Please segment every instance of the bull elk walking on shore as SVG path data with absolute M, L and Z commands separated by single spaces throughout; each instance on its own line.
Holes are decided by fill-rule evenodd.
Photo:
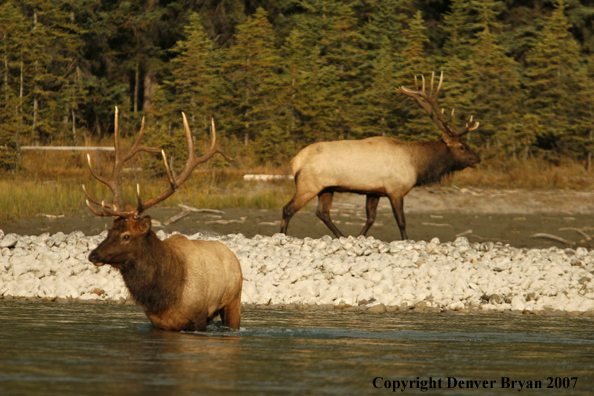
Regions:
M 317 195 L 318 203 L 316 214 L 337 237 L 344 236 L 330 219 L 330 209 L 334 192 L 348 192 L 366 195 L 367 220 L 359 235 L 365 235 L 374 222 L 380 197 L 388 196 L 402 237 L 407 240 L 403 207 L 403 198 L 413 187 L 431 184 L 440 181 L 444 175 L 480 164 L 480 157 L 465 143 L 461 141 L 460 136 L 478 128 L 479 122 L 472 122 L 472 116 L 463 130 L 457 131 L 449 124 L 453 117 L 455 111 L 446 119 L 438 104 L 438 97 L 443 81 L 443 71 L 434 95 L 434 72 L 432 76 L 429 96 L 425 91 L 425 79 L 422 75 L 422 89 L 418 90 L 418 82 L 415 76 L 415 90 L 399 87 L 398 92 L 415 99 L 433 121 L 442 131 L 441 140 L 437 141 L 404 143 L 388 137 L 373 137 L 361 140 L 322 142 L 312 144 L 300 151 L 291 162 L 297 193 L 283 209 L 282 220 L 280 232 L 286 234 L 289 222 L 293 215 Z
M 238 259 L 225 245 L 217 241 L 190 240 L 182 235 L 175 235 L 162 242 L 151 229 L 151 220 L 150 216 L 140 217 L 141 213 L 170 196 L 187 180 L 195 167 L 218 153 L 229 159 L 216 145 L 216 134 L 213 120 L 211 133 L 212 143 L 210 149 L 200 157 L 196 157 L 191 133 L 185 114 L 182 113 L 188 148 L 188 158 L 184 168 L 177 178 L 173 177 L 164 151 L 139 145 L 144 129 L 144 117 L 135 144 L 125 153 L 121 153 L 119 139 L 119 115 L 116 107 L 114 136 L 115 142 L 115 162 L 110 179 L 103 179 L 93 169 L 88 155 L 89 167 L 93 176 L 112 190 L 113 203 L 109 204 L 91 197 L 83 184 L 83 189 L 88 198 L 87 205 L 94 214 L 101 216 L 111 216 L 115 218 L 106 238 L 89 256 L 89 260 L 96 266 L 108 264 L 119 270 L 130 293 L 136 302 L 141 305 L 152 324 L 164 330 L 206 330 L 208 321 L 219 314 L 224 325 L 239 330 L 241 314 L 242 273 Z M 120 204 L 121 197 L 118 182 L 119 173 L 124 163 L 140 151 L 162 154 L 170 186 L 162 194 L 143 203 L 140 196 L 140 189 L 137 184 L 137 208 L 128 203 L 122 211 Z M 94 208 L 90 202 L 101 207 L 101 211 Z

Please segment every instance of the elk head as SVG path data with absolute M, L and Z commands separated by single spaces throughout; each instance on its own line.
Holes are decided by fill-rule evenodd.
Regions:
M 471 116 L 469 121 L 464 128 L 458 131 L 449 125 L 454 115 L 454 109 L 452 109 L 450 116 L 446 119 L 444 115 L 444 109 L 440 110 L 438 102 L 438 96 L 443 83 L 443 72 L 442 70 L 438 86 L 434 93 L 434 82 L 435 72 L 432 73 L 429 95 L 425 90 L 425 80 L 422 74 L 422 87 L 419 91 L 417 78 L 415 75 L 415 91 L 402 86 L 396 90 L 407 96 L 414 98 L 432 120 L 442 131 L 442 140 L 446 145 L 451 154 L 454 161 L 454 166 L 452 170 L 461 170 L 467 167 L 474 167 L 481 161 L 479 156 L 465 143 L 461 141 L 461 137 L 471 131 L 476 130 L 479 126 L 479 122 L 473 122 L 473 117 Z
M 147 147 L 140 144 L 145 126 L 145 120 L 143 116 L 140 130 L 134 144 L 127 152 L 123 153 L 120 148 L 119 123 L 119 111 L 116 106 L 114 133 L 115 161 L 110 179 L 106 179 L 97 174 L 93 169 L 89 154 L 87 157 L 91 174 L 102 183 L 109 187 L 113 195 L 113 204 L 98 200 L 91 196 L 84 185 L 82 187 L 87 197 L 86 203 L 88 207 L 95 215 L 114 217 L 114 222 L 105 240 L 90 254 L 89 259 L 92 263 L 98 266 L 108 264 L 121 269 L 136 262 L 137 258 L 144 252 L 151 236 L 157 238 L 151 230 L 151 220 L 149 216 L 139 217 L 144 211 L 172 195 L 189 177 L 196 166 L 206 161 L 218 153 L 230 161 L 234 161 L 216 146 L 216 133 L 213 119 L 211 125 L 211 145 L 208 151 L 200 157 L 195 156 L 192 134 L 185 113 L 182 112 L 183 121 L 188 149 L 188 158 L 184 168 L 177 178 L 173 177 L 165 152 L 156 148 Z M 169 183 L 169 188 L 159 195 L 145 202 L 141 200 L 140 187 L 137 183 L 137 207 L 129 203 L 122 209 L 120 189 L 118 183 L 119 174 L 125 161 L 142 151 L 152 153 L 161 153 Z M 101 207 L 101 210 L 96 209 L 92 204 Z
M 93 250 L 89 256 L 89 260 L 96 266 L 101 266 L 107 263 L 119 269 L 123 269 L 134 264 L 142 254 L 144 247 L 150 242 L 147 237 L 151 231 L 151 220 L 150 216 L 139 217 L 131 214 L 126 216 L 117 216 L 114 220 L 113 224 L 106 238 L 97 248 Z M 127 204 L 125 210 L 132 213 L 136 210 L 132 205 Z

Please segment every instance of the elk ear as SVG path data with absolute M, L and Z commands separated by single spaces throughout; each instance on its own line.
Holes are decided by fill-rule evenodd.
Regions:
M 151 218 L 150 216 L 146 216 L 142 218 L 141 219 L 139 223 L 139 231 L 143 234 L 145 234 L 149 232 L 151 228 Z
M 457 139 L 451 136 L 446 133 L 442 133 L 442 140 L 449 146 L 457 142 Z

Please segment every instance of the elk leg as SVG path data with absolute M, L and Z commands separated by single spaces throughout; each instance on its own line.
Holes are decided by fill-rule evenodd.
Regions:
M 208 320 L 206 314 L 198 316 L 193 322 L 192 322 L 187 330 L 194 331 L 200 331 L 202 332 L 207 330 Z
M 333 196 L 333 191 L 324 191 L 318 194 L 318 206 L 316 214 L 324 223 L 335 235 L 337 238 L 344 236 L 332 222 L 330 216 L 330 210 L 332 202 Z
M 377 207 L 379 202 L 380 197 L 376 195 L 366 195 L 366 209 L 367 219 L 365 224 L 359 235 L 360 237 L 361 235 L 365 236 L 370 227 L 372 226 L 375 220 L 377 211 Z
M 404 213 L 403 206 L 403 196 L 399 195 L 391 195 L 389 196 L 393 212 L 400 230 L 401 236 L 403 240 L 407 240 L 408 238 L 405 230 L 406 226 Z
M 239 298 L 234 301 L 232 301 L 229 305 L 221 309 L 220 315 L 224 325 L 231 328 L 239 330 L 240 326 L 241 312 L 241 304 Z
M 286 235 L 289 222 L 293 215 L 303 207 L 308 202 L 316 195 L 314 194 L 303 195 L 296 192 L 295 196 L 291 200 L 288 204 L 283 207 L 282 219 L 280 232 Z

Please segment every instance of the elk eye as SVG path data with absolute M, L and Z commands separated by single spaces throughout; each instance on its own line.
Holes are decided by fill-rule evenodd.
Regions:
M 131 240 L 130 239 L 130 235 L 128 234 L 124 234 L 126 235 L 123 235 L 122 239 L 125 241 Z
M 465 149 L 463 145 L 460 145 L 459 148 L 460 150 L 464 150 Z

